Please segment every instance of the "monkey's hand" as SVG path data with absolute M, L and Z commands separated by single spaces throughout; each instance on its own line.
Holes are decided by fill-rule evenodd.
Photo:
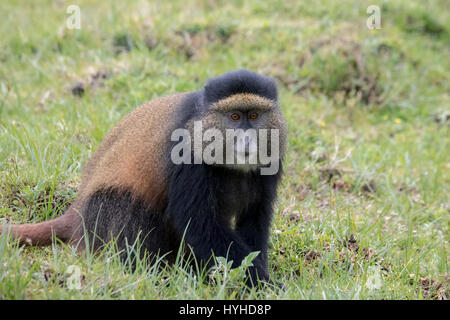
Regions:
M 247 270 L 247 276 L 245 284 L 250 287 L 254 287 L 258 285 L 259 282 L 263 283 L 265 282 L 270 284 L 271 282 L 269 278 L 269 275 L 264 265 L 263 265 L 258 261 L 254 262 L 254 266 L 249 267 Z
M 259 275 L 258 271 L 253 268 L 253 270 L 249 268 L 248 272 L 248 277 L 246 278 L 245 285 L 250 288 L 258 286 L 266 288 L 267 287 L 271 288 L 273 290 L 281 290 L 285 291 L 287 289 L 285 285 L 282 283 L 271 280 L 268 275 L 262 279 Z

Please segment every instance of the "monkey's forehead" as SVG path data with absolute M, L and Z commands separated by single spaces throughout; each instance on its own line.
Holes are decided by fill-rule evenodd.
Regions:
M 238 110 L 244 111 L 251 110 L 255 110 L 268 111 L 276 107 L 276 102 L 272 100 L 260 96 L 255 94 L 243 93 L 235 94 L 223 99 L 216 102 L 211 105 L 211 110 L 221 111 L 224 112 Z

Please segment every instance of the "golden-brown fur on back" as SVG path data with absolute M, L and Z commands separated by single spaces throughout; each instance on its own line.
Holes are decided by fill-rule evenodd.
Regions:
M 86 166 L 83 175 L 80 196 L 88 196 L 99 189 L 111 187 L 133 191 L 135 195 L 152 202 L 159 202 L 157 198 L 161 197 L 166 185 L 164 154 L 166 150 L 168 129 L 174 120 L 175 109 L 185 94 L 181 93 L 155 99 L 139 107 L 120 121 L 106 136 Z M 153 199 L 148 199 L 149 195 L 153 195 Z

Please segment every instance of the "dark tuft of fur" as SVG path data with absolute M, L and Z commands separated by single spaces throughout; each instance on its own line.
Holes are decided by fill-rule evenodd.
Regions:
M 270 78 L 262 76 L 254 72 L 243 69 L 233 71 L 209 80 L 204 88 L 204 93 L 207 104 L 208 105 L 228 97 L 235 94 L 244 93 L 251 93 L 276 101 L 278 96 L 276 85 Z

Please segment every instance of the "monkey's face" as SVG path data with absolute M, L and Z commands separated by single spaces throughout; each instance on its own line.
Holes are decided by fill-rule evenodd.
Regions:
M 286 130 L 285 120 L 276 102 L 252 95 L 236 95 L 220 101 L 213 106 L 197 120 L 201 123 L 194 123 L 194 157 L 198 163 L 202 162 L 210 165 L 221 166 L 243 171 L 253 171 L 263 167 L 270 168 L 264 174 L 275 174 L 279 167 L 279 161 L 284 154 Z M 196 138 L 201 138 L 203 143 L 195 143 Z
M 268 129 L 267 125 L 267 113 L 259 109 L 238 109 L 225 112 L 220 114 L 225 130 L 225 138 L 225 150 L 233 153 L 233 163 L 225 163 L 230 167 L 246 171 L 258 169 L 258 151 L 263 147 L 259 137 L 262 133 L 261 129 Z

